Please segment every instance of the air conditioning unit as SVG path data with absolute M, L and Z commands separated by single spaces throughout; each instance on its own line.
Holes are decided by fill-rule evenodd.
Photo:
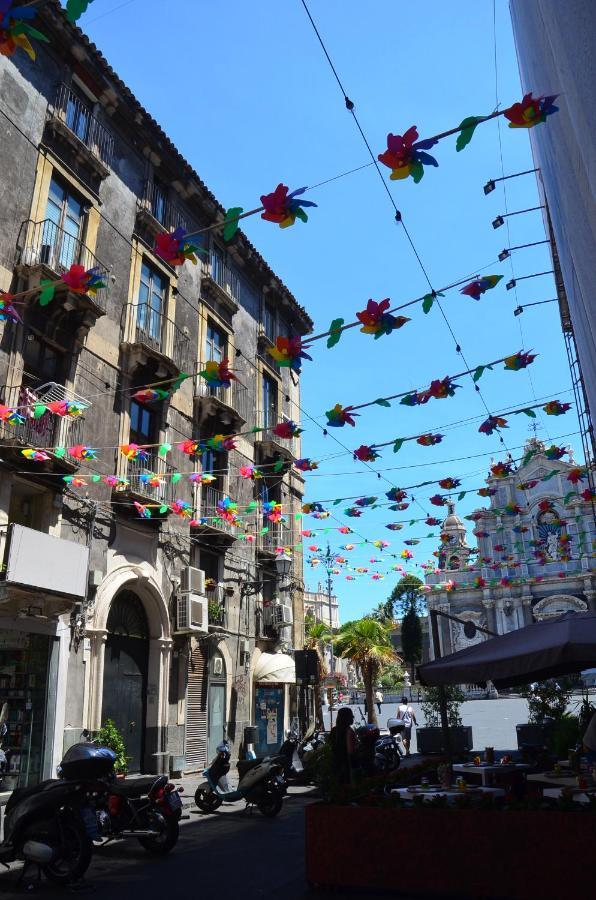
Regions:
M 265 608 L 268 615 L 269 624 L 274 627 L 281 627 L 292 624 L 293 620 L 293 613 L 291 605 L 278 603 Z
M 183 595 L 190 592 L 201 595 L 205 595 L 205 574 L 203 570 L 190 566 L 182 568 L 180 575 L 180 590 Z
M 179 633 L 208 633 L 208 614 L 207 599 L 194 593 L 187 593 L 180 596 L 177 601 L 177 614 L 176 631 Z

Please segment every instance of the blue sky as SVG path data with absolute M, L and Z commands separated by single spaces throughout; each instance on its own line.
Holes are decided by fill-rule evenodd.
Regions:
M 299 0 L 213 3 L 179 0 L 165 9 L 162 0 L 130 0 L 122 5 L 96 0 L 79 23 L 225 206 L 253 207 L 282 180 L 294 190 L 370 161 Z M 541 246 L 516 252 L 503 264 L 496 257 L 502 248 L 545 238 L 539 211 L 511 218 L 509 229 L 492 230 L 491 220 L 506 209 L 502 186 L 485 197 L 483 183 L 502 174 L 498 120 L 479 126 L 471 144 L 458 155 L 453 137 L 434 147 L 440 168 L 427 168 L 422 182 L 387 182 L 435 288 L 478 273 L 506 275 L 500 285 L 477 302 L 451 290 L 443 301 L 443 309 L 471 367 L 525 349 L 541 354 L 530 369 L 513 374 L 498 367 L 479 382 L 491 413 L 534 403 L 536 398 L 571 400 L 570 381 L 556 303 L 536 307 L 515 318 L 515 306 L 556 296 L 551 275 L 521 282 L 515 291 L 504 290 L 513 271 L 518 277 L 551 269 L 548 248 Z M 309 6 L 375 154 L 384 151 L 387 131 L 401 134 L 415 123 L 422 137 L 456 126 L 465 116 L 485 114 L 522 98 L 507 3 L 496 0 L 496 79 L 492 0 L 426 1 L 424 8 L 385 2 L 364 4 L 349 0 L 311 0 Z M 282 230 L 254 216 L 243 223 L 245 232 L 311 315 L 319 332 L 336 316 L 351 321 L 370 299 L 390 298 L 395 305 L 426 293 L 427 284 L 373 167 L 319 188 L 308 197 L 319 204 L 306 223 Z M 317 473 L 307 475 L 309 500 L 382 494 L 390 488 L 448 476 L 461 478 L 463 490 L 482 485 L 492 455 L 501 457 L 499 440 L 476 431 L 487 412 L 467 377 L 454 397 L 415 408 L 399 406 L 365 409 L 356 427 L 331 430 L 348 449 L 432 430 L 446 435 L 440 446 L 425 448 L 409 442 L 395 455 L 388 446 L 371 471 L 304 417 L 303 455 L 323 460 Z M 425 316 L 419 306 L 412 309 L 410 324 L 377 342 L 353 328 L 332 351 L 319 341 L 302 372 L 302 404 L 307 414 L 323 424 L 325 410 L 428 385 L 431 380 L 466 369 L 437 307 Z M 321 523 L 306 518 L 304 527 L 329 526 L 330 532 L 304 542 L 322 545 L 328 537 L 334 550 L 347 540 L 335 528 L 350 523 L 363 538 L 390 540 L 389 552 L 401 553 L 404 539 L 438 532 L 421 523 L 394 533 L 384 523 L 443 513 L 427 502 L 437 485 L 414 492 L 417 500 L 405 514 L 372 509 L 357 520 L 346 520 L 341 513 L 347 502 L 331 508 L 335 517 Z M 334 581 L 344 620 L 367 612 L 388 596 L 397 574 L 375 582 L 369 576 L 346 582 L 344 573 Z M 504 173 L 534 168 L 527 133 L 500 125 Z M 507 205 L 511 211 L 539 205 L 534 175 L 507 181 Z M 577 431 L 575 410 L 560 418 L 538 416 L 539 437 L 546 440 Z M 517 415 L 502 434 L 514 457 L 529 434 L 530 419 Z M 368 545 L 348 553 L 352 565 L 378 569 L 367 560 L 380 554 Z M 426 538 L 415 548 L 410 570 L 428 560 L 438 541 Z M 462 516 L 485 503 L 472 492 L 457 505 Z M 305 573 L 310 585 L 325 575 L 321 567 Z M 534 85 L 534 94 L 557 90 L 554 85 Z M 444 426 L 474 417 L 476 421 L 451 429 Z M 578 435 L 557 442 L 574 444 L 579 458 Z

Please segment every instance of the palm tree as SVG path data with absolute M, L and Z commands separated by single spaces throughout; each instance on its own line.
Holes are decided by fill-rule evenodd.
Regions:
M 374 702 L 374 685 L 378 676 L 385 666 L 400 661 L 396 655 L 390 640 L 391 625 L 387 625 L 369 617 L 346 623 L 339 631 L 334 640 L 334 648 L 336 655 L 349 659 L 361 672 L 365 687 L 368 719 L 369 723 L 377 724 Z
M 331 630 L 326 623 L 319 621 L 312 617 L 307 617 L 305 621 L 305 633 L 304 650 L 314 650 L 317 654 L 318 661 L 317 668 L 317 679 L 315 685 L 315 711 L 316 725 L 319 730 L 324 730 L 323 709 L 321 686 L 323 679 L 327 672 L 324 653 L 325 645 L 330 643 L 332 638 Z

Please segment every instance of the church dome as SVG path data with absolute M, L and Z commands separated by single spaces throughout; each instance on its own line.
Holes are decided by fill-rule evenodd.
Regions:
M 448 504 L 448 514 L 442 524 L 442 530 L 456 530 L 465 532 L 466 528 L 462 520 L 455 512 L 455 507 L 454 503 L 450 502 Z

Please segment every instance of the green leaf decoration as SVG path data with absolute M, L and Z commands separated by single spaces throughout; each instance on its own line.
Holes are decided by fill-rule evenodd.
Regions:
M 92 482 L 97 483 L 101 481 L 101 476 L 98 474 L 94 474 L 91 478 Z
M 416 523 L 414 522 L 417 520 L 412 520 L 408 523 L 409 525 L 410 526 L 411 526 Z
M 343 498 L 339 498 L 335 500 L 334 499 L 333 505 L 336 506 L 343 502 Z
M 257 506 L 257 502 L 254 500 L 250 502 L 246 508 L 246 512 L 248 513 L 253 511 Z
M 67 0 L 66 9 L 66 16 L 69 22 L 75 23 L 87 9 L 89 5 L 94 0 Z
M 536 418 L 536 414 L 534 410 L 530 408 L 526 408 L 521 410 L 516 411 L 515 415 L 516 414 L 520 414 L 522 413 L 526 415 L 531 418 Z
M 269 528 L 265 526 L 259 532 L 260 535 L 265 534 L 269 532 Z
M 328 338 L 326 344 L 327 348 L 330 349 L 336 345 L 340 340 L 343 333 L 340 329 L 345 324 L 345 318 L 337 318 L 332 321 L 328 329 L 331 333 Z
M 39 41 L 45 42 L 49 42 L 49 38 L 45 35 L 37 30 L 37 29 L 26 23 L 22 23 L 18 30 Z
M 40 282 L 41 291 L 39 297 L 39 306 L 47 306 L 54 298 L 55 292 L 55 282 L 51 280 L 46 280 L 42 279 Z
M 298 512 L 294 516 L 294 520 L 296 521 L 300 521 L 302 517 L 302 514 Z
M 170 508 L 166 505 L 161 505 L 159 508 L 159 514 L 165 514 L 170 511 Z
M 541 479 L 543 482 L 547 481 L 551 479 L 557 475 L 560 474 L 558 470 L 553 470 Z
M 415 184 L 418 184 L 424 176 L 424 166 L 419 160 L 415 160 L 410 163 L 410 173 Z
M 250 431 L 251 432 L 248 433 L 253 434 L 259 433 L 267 429 L 263 427 L 254 426 Z
M 171 479 L 171 483 L 172 485 L 176 484 L 181 480 L 182 476 L 180 473 L 174 473 Z
M 471 116 L 465 118 L 460 124 L 461 131 L 456 142 L 456 151 L 458 152 L 464 149 L 470 142 L 477 126 L 483 120 L 481 117 Z
M 526 466 L 529 461 L 533 458 L 537 451 L 535 450 L 529 450 L 524 456 L 521 462 L 522 467 Z
M 277 474 L 278 473 L 283 469 L 284 465 L 285 465 L 284 460 L 280 460 L 276 461 L 273 467 L 273 472 Z
M 225 217 L 226 221 L 224 225 L 223 234 L 224 241 L 229 242 L 235 235 L 239 227 L 238 217 L 244 212 L 243 208 L 239 207 L 233 207 L 226 210 Z
M 434 303 L 434 297 L 432 293 L 424 296 L 422 303 L 422 309 L 425 314 L 428 314 Z
M 53 451 L 54 456 L 59 459 L 63 458 L 65 456 L 66 452 L 66 448 L 64 447 L 55 447 Z
M 33 415 L 34 419 L 38 419 L 42 417 L 47 411 L 47 406 L 43 404 L 35 403 L 33 409 Z
M 382 398 L 378 398 L 378 399 L 374 401 L 375 404 L 380 406 L 383 407 L 389 408 L 391 405 L 386 399 Z
M 566 504 L 567 504 L 573 496 L 577 496 L 577 492 L 575 491 L 569 491 L 565 496 L 563 501 L 565 505 Z
M 461 491 L 458 495 L 458 501 L 461 501 L 465 496 L 467 492 L 464 490 L 465 491 Z
M 159 445 L 158 452 L 158 456 L 162 458 L 166 457 L 168 453 L 172 449 L 172 445 L 168 443 L 163 443 Z
M 166 396 L 173 394 L 177 390 L 178 390 L 184 381 L 192 376 L 186 373 L 181 373 L 172 383 Z
M 400 450 L 403 444 L 405 439 L 398 439 L 394 442 L 393 447 L 393 452 L 396 453 Z

